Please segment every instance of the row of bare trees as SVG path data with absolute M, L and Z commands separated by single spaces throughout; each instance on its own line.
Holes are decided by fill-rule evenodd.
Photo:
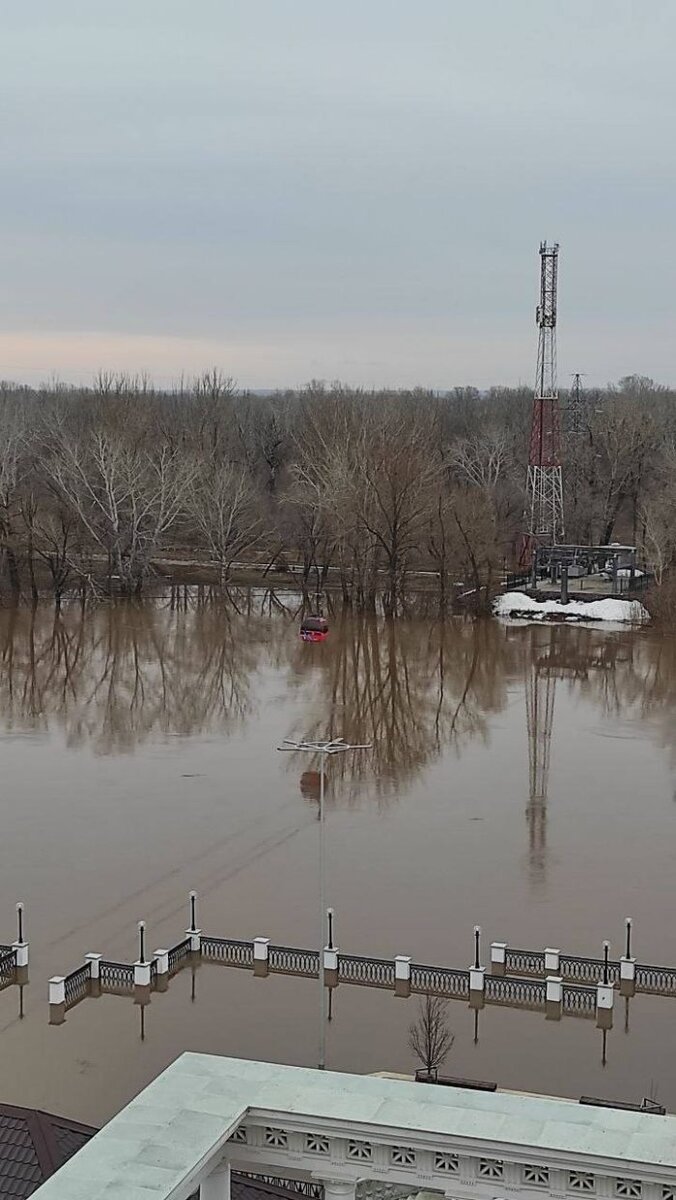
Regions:
M 497 574 L 511 561 L 521 522 L 531 397 L 527 389 L 458 389 L 443 395 L 427 392 L 368 392 L 315 382 L 298 391 L 261 395 L 242 392 L 217 369 L 168 393 L 154 390 L 147 379 L 102 373 L 87 390 L 56 386 L 35 390 L 9 384 L 0 385 L 0 541 L 2 598 L 36 598 L 47 583 L 58 605 L 68 589 L 142 594 L 158 562 L 191 559 L 207 568 L 226 586 L 236 564 L 252 562 L 264 569 L 296 567 L 306 587 L 336 583 L 346 603 L 372 609 L 379 595 L 388 614 L 403 610 L 412 573 L 427 573 L 444 606 L 459 591 L 487 597 Z M 676 555 L 672 510 L 676 489 L 676 394 L 645 379 L 633 377 L 588 397 L 582 430 L 567 437 L 567 533 L 570 540 L 607 542 L 622 537 L 639 543 L 660 581 Z

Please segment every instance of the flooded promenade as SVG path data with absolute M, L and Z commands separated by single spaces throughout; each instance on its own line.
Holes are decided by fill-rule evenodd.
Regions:
M 182 974 L 142 1012 L 128 998 L 108 996 L 80 1005 L 59 1028 L 48 1026 L 46 981 L 96 950 L 112 959 L 133 959 L 137 920 L 147 920 L 150 947 L 170 944 L 185 925 L 185 894 L 198 889 L 202 927 L 230 938 L 268 937 L 280 944 L 316 946 L 318 915 L 317 804 L 302 777 L 313 764 L 275 751 L 282 737 L 335 735 L 373 744 L 370 752 L 330 762 L 327 798 L 327 884 L 341 950 L 469 966 L 475 922 L 491 940 L 598 956 L 604 937 L 621 953 L 624 917 L 634 918 L 635 952 L 644 961 L 676 965 L 676 937 L 670 917 L 676 813 L 676 638 L 658 632 L 423 619 L 393 622 L 337 615 L 325 644 L 301 644 L 291 598 L 244 592 L 233 605 L 162 600 L 135 607 L 30 611 L 0 612 L 0 730 L 3 758 L 0 941 L 11 941 L 15 900 L 25 900 L 31 951 L 30 983 L 20 1000 L 14 987 L 0 993 L 0 1056 L 12 1083 L 12 1102 L 53 1109 L 84 1120 L 104 1120 L 183 1048 L 309 1064 L 316 1056 L 316 984 L 288 977 L 260 978 L 206 963 Z M 451 1001 L 448 1020 L 456 1038 L 447 1067 L 452 1074 L 495 1080 L 503 1087 L 637 1099 L 650 1093 L 673 1109 L 676 1093 L 669 1055 L 676 1001 L 637 995 L 628 1012 L 618 1003 L 604 1067 L 599 1032 L 591 1022 L 548 1023 L 539 1014 L 494 1008 L 481 1013 L 478 1030 L 467 1006 Z M 417 1003 L 380 992 L 338 987 L 327 1044 L 329 1068 L 413 1070 L 406 1034 Z

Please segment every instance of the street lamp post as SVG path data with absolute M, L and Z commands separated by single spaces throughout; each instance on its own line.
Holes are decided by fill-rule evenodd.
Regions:
M 318 952 L 319 964 L 320 1018 L 319 1057 L 318 1067 L 325 1070 L 325 1039 L 326 1009 L 324 955 L 324 947 L 333 941 L 333 911 L 329 919 L 328 940 L 327 942 L 327 921 L 324 830 L 324 809 L 325 767 L 327 758 L 338 753 L 370 749 L 371 743 L 358 745 L 346 743 L 341 737 L 329 740 L 300 740 L 284 739 L 282 745 L 277 748 L 283 752 L 303 752 L 319 755 L 320 759 L 319 832 L 319 881 L 320 931 Z

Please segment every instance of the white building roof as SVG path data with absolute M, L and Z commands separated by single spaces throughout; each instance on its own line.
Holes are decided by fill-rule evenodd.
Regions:
M 446 1149 L 464 1146 L 499 1155 L 506 1149 L 523 1148 L 524 1153 L 554 1166 L 590 1168 L 595 1164 L 607 1172 L 650 1174 L 656 1179 L 668 1179 L 676 1164 L 676 1117 L 579 1105 L 572 1101 L 501 1091 L 490 1093 L 425 1085 L 378 1077 L 353 1075 L 189 1053 L 181 1056 L 108 1124 L 105 1128 L 36 1193 L 42 1200 L 148 1200 L 187 1195 L 183 1188 L 210 1162 L 215 1162 L 225 1142 L 247 1115 L 279 1123 L 287 1115 L 291 1124 L 305 1128 L 394 1141 L 403 1135 L 413 1143 Z

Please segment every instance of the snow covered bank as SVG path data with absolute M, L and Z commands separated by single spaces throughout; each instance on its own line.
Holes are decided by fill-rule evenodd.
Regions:
M 649 612 L 637 601 L 630 601 L 611 598 L 592 601 L 571 601 L 566 605 L 554 600 L 539 601 L 521 592 L 508 592 L 498 597 L 493 603 L 493 611 L 497 616 L 524 618 L 530 620 L 605 621 L 638 624 L 649 620 Z

